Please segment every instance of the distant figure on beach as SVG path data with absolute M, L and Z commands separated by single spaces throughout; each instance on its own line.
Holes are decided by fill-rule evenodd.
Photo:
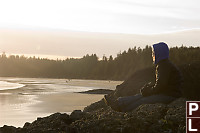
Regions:
M 69 79 L 65 81 L 67 82 L 65 83 L 67 83 L 72 80 L 70 79 Z
M 116 101 L 112 102 L 111 103 L 111 99 L 109 99 L 108 95 L 105 95 L 104 98 L 105 103 L 113 109 L 117 111 L 126 112 L 131 111 L 139 106 L 143 104 L 148 104 L 163 103 L 167 104 L 171 102 L 177 98 L 181 97 L 181 91 L 182 77 L 180 72 L 176 66 L 170 62 L 169 57 L 169 49 L 166 43 L 162 42 L 156 44 L 154 44 L 152 50 L 152 55 L 153 61 L 156 66 L 155 68 L 156 70 L 156 79 L 155 84 L 149 83 L 148 83 L 141 88 L 143 89 L 140 89 L 140 94 L 137 94 L 133 96 L 121 97 L 119 97 Z

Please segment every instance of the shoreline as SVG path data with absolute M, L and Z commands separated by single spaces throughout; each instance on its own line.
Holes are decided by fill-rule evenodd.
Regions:
M 105 89 L 94 89 L 92 90 L 91 90 L 79 92 L 77 93 L 86 94 L 97 94 L 102 95 L 109 94 L 115 90 Z
M 110 79 L 98 79 L 84 78 L 80 79 L 82 78 L 65 78 L 61 77 L 63 78 L 53 77 L 21 77 L 15 76 L 17 77 L 13 76 L 0 76 L 0 80 L 2 78 L 28 78 L 32 79 L 30 78 L 37 79 L 61 79 L 70 80 L 68 79 L 73 80 L 88 80 L 103 81 L 111 81 L 109 82 L 115 81 L 124 82 L 124 80 L 120 80 Z

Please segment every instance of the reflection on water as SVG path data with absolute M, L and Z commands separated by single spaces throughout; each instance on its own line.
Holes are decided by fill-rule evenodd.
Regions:
M 0 81 L 0 90 L 16 89 L 19 88 L 26 86 L 25 85 L 17 83 L 13 83 L 4 81 Z
M 101 99 L 104 95 L 93 95 L 74 93 L 75 92 L 85 91 L 95 89 L 115 89 L 115 86 L 121 83 L 121 81 L 111 81 L 111 82 L 100 80 L 73 80 L 66 82 L 66 79 L 53 79 L 31 78 L 6 78 L 0 77 L 0 127 L 6 124 L 6 125 L 23 126 L 24 123 L 28 121 L 31 122 L 38 117 L 43 117 L 55 112 L 70 112 L 75 109 L 82 109 L 91 103 Z
M 21 126 L 23 125 L 25 121 L 32 121 L 35 117 L 33 119 L 33 116 L 29 107 L 32 105 L 39 103 L 40 101 L 35 100 L 36 98 L 36 96 L 34 95 L 29 96 L 25 95 L 19 95 L 16 93 L 0 93 L 0 118 L 1 118 L 0 122 L 0 126 L 2 126 L 6 124 L 8 125 Z

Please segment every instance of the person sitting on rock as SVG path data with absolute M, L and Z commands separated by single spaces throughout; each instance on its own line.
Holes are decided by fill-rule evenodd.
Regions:
M 155 44 L 154 43 L 152 50 L 152 55 L 153 61 L 156 66 L 156 79 L 155 84 L 151 85 L 153 84 L 151 82 L 145 85 L 140 90 L 140 94 L 137 94 L 133 96 L 121 97 L 119 97 L 116 101 L 111 103 L 110 100 L 107 95 L 104 96 L 104 100 L 107 105 L 108 105 L 113 109 L 117 111 L 126 112 L 131 111 L 139 106 L 143 104 L 148 104 L 163 103 L 167 104 L 171 102 L 177 98 L 181 97 L 181 92 L 182 76 L 180 72 L 176 66 L 170 62 L 169 57 L 169 49 L 166 43 L 162 42 L 159 43 Z

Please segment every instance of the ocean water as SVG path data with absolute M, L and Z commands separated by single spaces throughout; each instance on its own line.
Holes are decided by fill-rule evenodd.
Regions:
M 17 83 L 13 83 L 5 81 L 0 81 L 0 90 L 16 89 L 19 88 L 26 86 L 25 85 Z
M 51 114 L 57 112 L 69 113 L 76 109 L 82 109 L 86 106 L 101 99 L 104 95 L 86 94 L 82 94 L 76 92 L 86 91 L 96 89 L 109 89 L 114 90 L 117 85 L 122 83 L 122 81 L 116 81 L 94 80 L 81 80 L 75 79 L 71 80 L 65 79 L 59 79 L 37 78 L 28 78 L 0 77 L 0 128 L 4 125 L 11 125 L 19 127 L 23 126 L 25 122 L 31 122 L 38 117 L 43 117 Z

